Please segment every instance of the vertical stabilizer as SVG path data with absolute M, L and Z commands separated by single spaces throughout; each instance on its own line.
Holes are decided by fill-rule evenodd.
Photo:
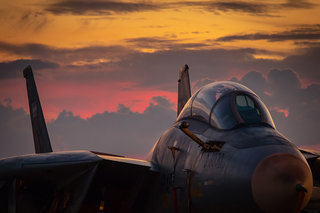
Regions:
M 188 69 L 189 71 L 189 68 L 187 64 L 180 68 L 178 84 L 178 100 L 177 113 L 178 117 L 180 113 L 184 106 L 187 102 L 191 96 L 190 83 Z
M 52 152 L 52 149 L 49 138 L 46 125 L 43 114 L 38 94 L 31 67 L 30 65 L 23 70 L 23 74 L 26 79 L 27 90 L 29 103 L 30 114 L 32 126 L 34 140 L 35 150 L 36 153 L 41 153 Z

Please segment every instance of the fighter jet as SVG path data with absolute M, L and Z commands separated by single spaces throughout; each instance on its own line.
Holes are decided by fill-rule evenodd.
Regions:
M 313 151 L 300 150 L 276 129 L 268 110 L 259 97 L 248 88 L 240 84 L 228 81 L 211 83 L 203 87 L 191 96 L 188 66 L 184 65 L 180 70 L 178 84 L 178 118 L 174 123 L 160 138 L 155 144 L 148 161 L 126 158 L 121 156 L 89 151 L 75 151 L 53 152 L 46 127 L 31 67 L 25 68 L 23 73 L 26 79 L 31 120 L 36 154 L 17 156 L 0 160 L 0 212 L 175 212 L 287 212 L 301 212 L 305 207 L 319 211 L 320 154 Z

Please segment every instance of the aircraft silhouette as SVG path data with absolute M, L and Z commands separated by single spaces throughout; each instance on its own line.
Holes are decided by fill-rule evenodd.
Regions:
M 26 67 L 23 72 L 26 79 L 31 120 L 36 154 L 11 157 L 0 160 L 0 212 L 153 212 L 289 212 L 301 212 L 306 207 L 315 210 L 320 210 L 320 192 L 319 188 L 320 172 L 320 154 L 313 151 L 299 149 L 280 133 L 276 129 L 268 110 L 259 97 L 252 91 L 243 85 L 228 81 L 212 83 L 200 88 L 192 97 L 187 64 L 180 69 L 178 84 L 178 119 L 160 138 L 155 145 L 148 161 L 126 158 L 121 156 L 91 151 L 73 151 L 53 152 L 47 131 L 31 67 Z

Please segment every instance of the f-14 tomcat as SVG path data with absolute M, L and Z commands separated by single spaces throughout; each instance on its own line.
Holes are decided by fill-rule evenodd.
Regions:
M 93 151 L 73 151 L 53 152 L 48 135 L 31 67 L 24 68 L 24 77 L 26 78 L 30 111 L 36 154 L 17 156 L 0 160 L 0 212 L 176 212 L 268 212 L 288 212 L 292 213 L 301 212 L 305 207 L 320 210 L 319 197 L 320 163 L 319 154 L 311 151 L 300 150 L 280 133 L 276 129 L 268 109 L 255 93 L 243 85 L 230 81 L 212 83 L 203 87 L 191 96 L 188 66 L 186 65 L 179 71 L 178 96 L 178 119 L 160 138 L 154 146 L 148 161 L 137 160 Z

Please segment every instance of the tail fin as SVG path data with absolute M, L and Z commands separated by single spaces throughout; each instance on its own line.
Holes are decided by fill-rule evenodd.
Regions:
M 33 75 L 31 66 L 30 65 L 23 70 L 23 74 L 26 79 L 26 82 L 28 95 L 30 114 L 32 126 L 34 140 L 35 150 L 36 153 L 41 153 L 52 152 L 52 149 L 48 133 L 41 106 L 36 86 Z
M 187 102 L 191 96 L 190 82 L 189 78 L 189 74 L 188 72 L 189 68 L 187 64 L 180 68 L 178 84 L 178 100 L 177 113 L 178 117 L 180 113 L 184 106 Z

